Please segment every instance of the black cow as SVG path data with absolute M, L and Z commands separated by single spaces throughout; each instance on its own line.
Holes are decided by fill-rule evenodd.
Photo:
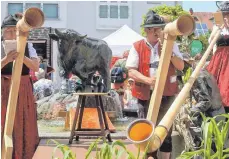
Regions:
M 61 77 L 68 78 L 69 73 L 72 73 L 79 77 L 82 81 L 84 86 L 89 85 L 93 76 L 97 70 L 103 78 L 106 89 L 104 90 L 107 91 L 110 89 L 110 72 L 109 68 L 111 60 L 112 52 L 105 41 L 84 36 L 81 35 L 77 32 L 73 30 L 69 29 L 62 31 L 55 29 L 55 34 L 49 34 L 50 38 L 54 40 L 58 41 L 58 45 L 59 53 L 58 61 L 59 65 L 63 71 L 61 71 Z

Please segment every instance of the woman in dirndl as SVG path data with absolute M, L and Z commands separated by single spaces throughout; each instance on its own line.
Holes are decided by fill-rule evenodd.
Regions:
M 217 81 L 217 82 L 225 109 L 226 112 L 229 113 L 229 1 L 224 1 L 220 2 L 220 5 L 217 5 L 219 9 L 223 14 L 224 20 L 224 27 L 221 32 L 221 34 L 219 38 L 216 43 L 217 48 L 213 55 L 207 68 L 208 71 L 214 76 Z M 214 38 L 214 34 L 213 36 L 209 38 L 209 43 Z M 213 27 L 213 32 L 215 28 L 217 27 Z
M 14 123 L 13 132 L 13 152 L 12 159 L 32 159 L 34 153 L 39 142 L 38 130 L 37 123 L 36 108 L 34 99 L 33 94 L 33 88 L 29 74 L 29 70 L 38 71 L 39 67 L 36 50 L 33 47 L 29 42 L 26 46 L 25 51 L 24 63 L 23 65 L 17 105 Z M 16 39 L 16 26 L 17 22 L 22 16 L 22 14 L 8 15 L 3 21 L 1 27 L 2 31 L 1 56 L 1 139 L 3 139 L 7 107 L 9 95 L 12 71 L 13 61 L 17 58 L 18 54 L 15 50 L 11 50 L 7 47 L 6 43 Z M 9 50 L 9 52 L 5 51 Z

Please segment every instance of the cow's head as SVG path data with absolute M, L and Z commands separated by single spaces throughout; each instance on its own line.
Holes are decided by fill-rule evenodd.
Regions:
M 74 49 L 87 35 L 84 35 L 84 36 L 73 30 L 69 29 L 62 31 L 57 30 L 59 29 L 55 29 L 55 33 L 54 34 L 52 33 L 49 34 L 50 38 L 57 41 L 58 43 L 59 52 L 62 54 L 71 54 Z

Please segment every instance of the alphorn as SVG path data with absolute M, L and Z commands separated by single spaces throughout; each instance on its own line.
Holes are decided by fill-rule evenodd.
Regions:
M 16 26 L 17 32 L 16 31 L 17 39 L 17 51 L 19 54 L 16 60 L 14 61 L 12 71 L 12 75 L 10 89 L 9 97 L 8 101 L 6 117 L 5 124 L 4 137 L 2 143 L 1 157 L 4 159 L 8 159 L 12 158 L 13 145 L 12 138 L 13 129 L 16 110 L 17 105 L 18 95 L 21 77 L 23 63 L 26 44 L 27 42 L 27 38 L 31 29 L 40 27 L 43 25 L 44 21 L 44 15 L 42 11 L 40 9 L 36 8 L 28 8 L 24 13 L 22 18 L 18 21 Z
M 167 135 L 168 131 L 171 127 L 176 116 L 179 112 L 180 108 L 189 94 L 189 92 L 194 82 L 198 76 L 202 67 L 203 67 L 206 61 L 206 60 L 210 53 L 220 34 L 220 30 L 219 27 L 215 34 L 215 36 L 213 40 L 210 44 L 208 48 L 193 72 L 188 81 L 184 86 L 174 101 L 165 115 L 156 128 L 154 128 L 154 123 L 150 120 L 144 119 L 140 119 L 129 124 L 128 128 L 127 129 L 127 138 L 143 151 L 147 150 L 147 152 L 153 152 L 157 150 L 160 147 L 164 140 Z M 147 134 L 141 134 L 144 133 L 144 130 L 137 132 L 141 137 L 143 136 L 145 137 L 140 140 L 135 140 L 131 138 L 130 133 L 134 127 L 135 126 L 142 123 L 148 124 L 151 128 L 152 131 Z M 160 58 L 160 62 L 161 64 L 161 60 Z

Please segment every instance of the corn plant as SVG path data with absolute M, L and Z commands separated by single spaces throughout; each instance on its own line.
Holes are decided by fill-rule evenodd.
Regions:
M 106 141 L 101 147 L 99 152 L 98 147 L 98 142 L 100 138 L 95 141 L 95 142 L 91 144 L 86 155 L 85 159 L 89 159 L 89 157 L 91 153 L 94 148 L 96 149 L 96 159 L 113 159 L 113 158 L 117 159 L 121 158 L 122 154 L 125 153 L 126 153 L 127 157 L 127 159 L 139 159 L 140 157 L 140 147 L 138 147 L 138 151 L 137 156 L 136 156 L 126 148 L 125 144 L 121 141 L 119 140 L 115 141 L 111 144 L 108 144 Z M 146 148 L 146 151 L 144 152 L 143 157 L 144 159 L 146 156 L 147 151 L 149 144 L 149 142 Z
M 229 148 L 225 149 L 225 143 L 228 142 L 229 124 L 229 114 L 225 114 L 216 116 L 212 118 L 208 117 L 206 117 L 201 113 L 203 120 L 201 128 L 202 128 L 202 132 L 203 140 L 200 149 L 190 152 L 185 152 L 180 155 L 178 159 L 190 159 L 196 156 L 201 156 L 205 159 L 225 159 L 229 158 Z M 226 119 L 225 121 L 221 120 L 221 121 L 217 123 L 215 119 L 218 117 L 222 117 Z M 216 148 L 216 152 L 212 151 L 212 144 L 214 141 Z
M 96 156 L 91 158 L 96 159 L 111 159 L 115 158 L 116 159 L 120 159 L 123 153 L 126 153 L 127 157 L 127 159 L 140 159 L 140 148 L 138 148 L 138 151 L 137 156 L 136 156 L 126 148 L 125 144 L 121 141 L 119 140 L 115 141 L 111 144 L 107 143 L 108 142 L 103 143 L 99 151 L 98 148 L 98 143 L 101 138 L 98 138 L 97 140 L 92 143 L 91 144 L 86 154 L 85 159 L 89 159 L 89 157 L 94 148 L 96 151 Z M 54 156 L 57 149 L 60 149 L 64 157 L 63 159 L 76 159 L 76 156 L 67 145 L 61 144 L 58 142 L 54 140 L 48 140 L 47 144 L 48 143 L 52 142 L 51 141 L 56 144 L 56 146 L 53 151 L 52 155 L 52 159 L 60 159 L 56 157 L 54 157 Z M 146 155 L 147 151 L 145 151 L 143 155 L 143 159 L 147 156 Z M 147 150 L 148 150 L 149 142 L 146 148 L 146 149 Z
M 48 140 L 47 144 L 50 144 L 48 143 L 52 142 L 56 144 L 56 146 L 53 151 L 52 154 L 52 159 L 59 159 L 61 158 L 54 157 L 54 155 L 57 149 L 61 150 L 61 151 L 64 156 L 64 158 L 62 159 L 76 159 L 76 156 L 67 145 L 63 144 L 61 144 L 58 142 L 54 140 Z

